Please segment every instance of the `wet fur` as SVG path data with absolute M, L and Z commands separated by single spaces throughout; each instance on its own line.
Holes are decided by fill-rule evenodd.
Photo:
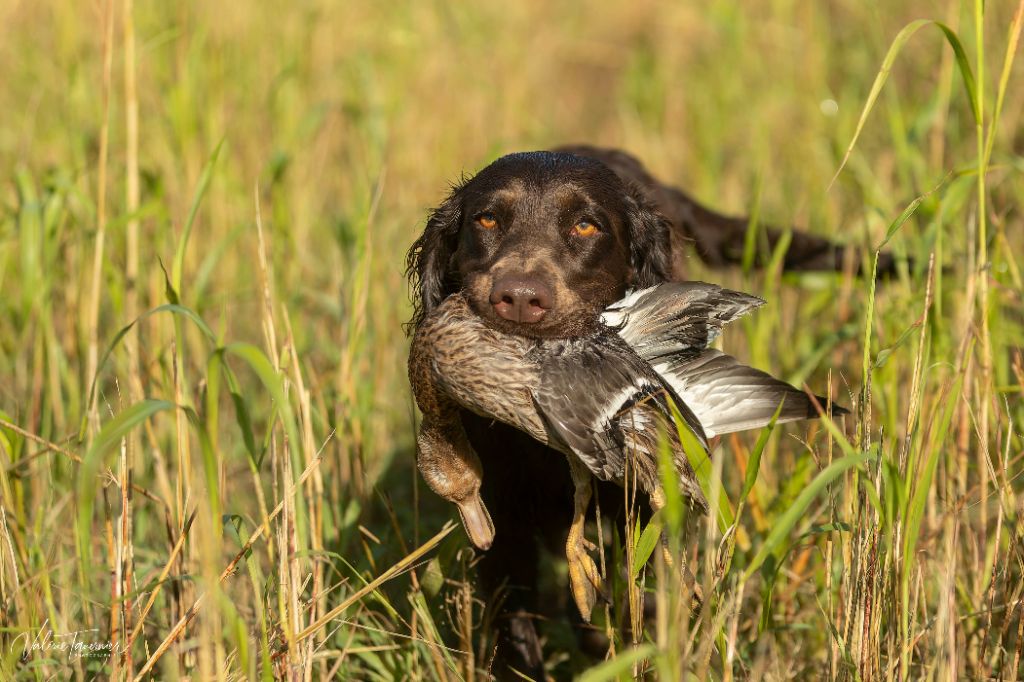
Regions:
M 748 220 L 723 216 L 703 207 L 680 190 L 655 180 L 633 157 L 618 151 L 589 147 L 571 147 L 562 153 L 540 152 L 504 156 L 474 176 L 457 184 L 431 215 L 422 234 L 408 251 L 407 268 L 414 295 L 413 329 L 449 294 L 465 289 L 474 310 L 501 332 L 540 337 L 569 337 L 579 334 L 596 311 L 619 299 L 629 287 L 646 287 L 671 279 L 685 279 L 687 254 L 694 253 L 713 266 L 740 262 Z M 494 674 L 515 679 L 505 665 L 542 680 L 544 662 L 535 626 L 539 541 L 560 553 L 572 515 L 573 488 L 563 456 L 513 428 L 462 409 L 460 417 L 468 439 L 481 459 L 484 477 L 481 491 L 498 532 L 494 544 L 479 562 L 480 592 L 494 612 L 499 644 Z M 526 263 L 552 282 L 558 310 L 540 329 L 496 319 L 486 299 L 492 283 L 502 270 Z M 555 219 L 558 196 L 573 198 L 574 193 L 607 216 L 602 251 L 584 253 L 565 247 L 566 223 Z M 795 270 L 840 269 L 847 258 L 843 248 L 819 237 L 794 230 L 784 267 Z M 507 242 L 479 244 L 473 212 L 499 199 L 517 207 Z M 602 483 L 597 490 L 603 512 L 618 519 L 623 515 L 621 488 Z M 767 229 L 768 247 L 776 244 L 783 231 Z M 883 253 L 879 273 L 892 271 L 893 261 Z

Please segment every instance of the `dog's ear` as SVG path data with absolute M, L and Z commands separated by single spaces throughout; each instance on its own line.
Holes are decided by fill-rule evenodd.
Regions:
M 635 288 L 646 288 L 666 281 L 671 277 L 670 230 L 669 223 L 637 189 L 631 188 L 626 200 L 629 226 L 630 250 L 632 273 L 630 284 Z
M 406 274 L 411 284 L 414 312 L 408 327 L 414 328 L 449 294 L 453 279 L 452 259 L 457 247 L 462 218 L 462 190 L 465 185 L 464 181 L 454 187 L 444 202 L 433 211 L 421 236 L 413 243 L 406 257 Z

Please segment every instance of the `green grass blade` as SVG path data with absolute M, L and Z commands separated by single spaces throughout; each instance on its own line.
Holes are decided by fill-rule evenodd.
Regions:
M 97 483 L 96 479 L 105 460 L 105 456 L 134 428 L 156 413 L 174 408 L 174 404 L 164 400 L 145 399 L 129 407 L 121 412 L 102 427 L 84 457 L 78 473 L 77 498 L 77 538 L 83 579 L 88 575 L 87 568 L 90 564 L 91 547 L 90 543 L 93 509 Z
M 821 471 L 815 479 L 801 492 L 793 503 L 774 521 L 771 531 L 743 574 L 743 580 L 749 579 L 761 566 L 769 556 L 773 555 L 801 519 L 811 504 L 830 482 L 848 470 L 874 458 L 872 454 L 857 454 L 844 456 Z
M 904 561 L 909 560 L 915 550 L 931 484 L 943 449 L 940 444 L 947 434 L 954 411 L 958 404 L 963 377 L 958 377 L 945 398 L 940 426 L 931 432 L 928 444 L 928 458 L 924 463 L 922 471 L 916 471 L 916 467 L 908 473 L 908 480 L 916 481 L 907 512 L 906 529 L 904 535 Z
M 944 23 L 928 19 L 921 19 L 909 23 L 901 29 L 891 44 L 869 93 L 856 127 L 853 137 L 835 174 L 829 185 L 834 183 L 846 165 L 880 93 L 887 80 L 896 58 L 908 40 L 921 28 L 928 25 L 933 25 L 940 29 L 953 50 L 975 121 L 979 119 L 976 97 L 976 83 L 964 49 L 956 33 Z
M 656 513 L 652 517 L 636 541 L 636 546 L 634 549 L 634 560 L 631 572 L 631 577 L 635 579 L 650 558 L 654 550 L 657 546 L 661 537 L 663 523 L 660 515 Z
M 665 498 L 665 502 L 662 514 L 670 534 L 676 538 L 681 531 L 684 515 L 684 504 L 679 483 L 679 478 L 667 435 L 662 430 L 659 434 L 659 475 Z
M 96 374 L 92 377 L 89 395 L 90 404 L 94 397 L 98 377 L 112 353 L 127 334 L 136 324 L 155 314 L 162 312 L 167 312 L 189 318 L 203 334 L 207 338 L 212 342 L 216 341 L 213 332 L 198 314 L 189 308 L 178 304 L 170 303 L 159 306 L 144 313 L 120 330 L 114 337 L 103 354 L 97 366 Z
M 750 454 L 741 495 L 739 499 L 741 504 L 745 501 L 755 485 L 763 452 L 772 433 L 777 423 L 777 421 L 786 400 L 782 400 L 779 404 L 769 423 L 761 431 L 753 449 Z
M 624 651 L 615 657 L 596 666 L 587 671 L 579 677 L 577 682 L 607 682 L 620 679 L 620 676 L 629 674 L 635 664 L 654 655 L 656 650 L 653 644 L 646 644 Z
M 221 509 L 221 496 L 219 488 L 218 463 L 220 458 L 217 446 L 221 375 L 223 363 L 223 351 L 219 350 L 211 354 L 207 367 L 207 385 L 205 395 L 205 404 L 201 420 L 201 450 L 203 461 L 203 466 L 211 515 L 214 521 L 215 537 L 220 538 L 222 534 Z
M 185 254 L 187 246 L 200 205 L 208 189 L 212 176 L 213 169 L 216 164 L 224 143 L 224 138 L 217 145 L 209 160 L 203 167 L 183 231 L 178 241 L 172 268 L 171 282 L 176 296 L 180 296 Z
M 1014 60 L 1017 50 L 1022 27 L 1024 23 L 1024 0 L 1020 0 L 1008 30 L 1008 42 L 1004 57 L 1003 66 L 998 83 L 996 101 L 993 111 L 992 119 L 985 145 L 982 167 L 987 167 L 991 156 L 998 127 L 996 123 L 1000 118 Z
M 718 505 L 715 511 L 717 523 L 720 531 L 725 534 L 735 521 L 734 508 L 720 481 L 715 479 L 713 475 L 711 458 L 670 399 L 669 403 L 679 438 L 689 462 L 694 471 L 701 489 L 708 503 L 712 504 L 717 493 Z
M 302 444 L 291 404 L 284 389 L 283 381 L 265 354 L 256 346 L 246 343 L 236 343 L 224 347 L 224 352 L 242 359 L 252 368 L 270 394 L 281 418 L 287 435 L 293 475 L 297 479 L 304 467 L 299 455 Z M 309 531 L 307 519 L 306 499 L 299 488 L 295 490 L 296 520 L 300 545 L 306 546 Z
M 762 233 L 760 222 L 761 199 L 763 182 L 763 175 L 758 173 L 754 188 L 754 195 L 744 239 L 744 245 L 742 261 L 742 270 L 745 275 L 749 275 L 755 262 L 758 245 L 758 239 Z

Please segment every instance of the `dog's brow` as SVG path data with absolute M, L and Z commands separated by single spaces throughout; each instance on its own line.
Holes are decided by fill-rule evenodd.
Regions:
M 514 186 L 512 187 L 506 187 L 494 190 L 487 195 L 491 201 L 509 204 L 513 203 L 523 195 L 522 186 Z
M 566 183 L 550 190 L 553 197 L 560 207 L 560 213 L 563 218 L 582 211 L 589 211 L 600 215 L 591 216 L 605 220 L 605 210 L 601 202 L 591 195 L 586 188 L 575 183 Z
M 584 194 L 584 186 L 572 180 L 562 180 L 554 184 L 550 191 L 558 197 L 570 197 Z
M 593 199 L 585 186 L 569 181 L 565 181 L 559 183 L 550 190 L 551 195 L 558 201 L 564 204 L 573 204 L 575 208 L 593 203 Z
M 512 176 L 501 179 L 504 181 L 494 182 L 491 188 L 487 189 L 483 194 L 484 197 L 496 201 L 511 203 L 521 198 L 527 192 L 527 188 L 522 178 Z

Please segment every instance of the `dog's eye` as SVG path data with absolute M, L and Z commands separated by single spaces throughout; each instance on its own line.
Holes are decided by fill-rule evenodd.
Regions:
M 497 219 L 492 213 L 483 213 L 476 217 L 476 223 L 481 227 L 488 230 L 494 229 L 497 225 Z
M 589 221 L 585 220 L 579 220 L 574 226 L 572 231 L 576 236 L 583 237 L 591 237 L 596 235 L 599 231 L 597 226 Z

